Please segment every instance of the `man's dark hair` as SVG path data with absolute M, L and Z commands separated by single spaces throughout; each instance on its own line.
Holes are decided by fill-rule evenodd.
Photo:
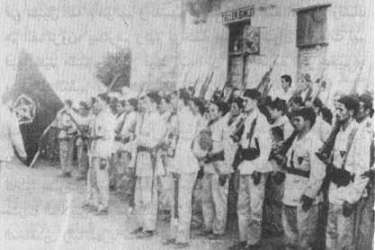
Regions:
M 238 109 L 243 109 L 244 107 L 244 102 L 243 104 L 244 100 L 242 98 L 238 97 L 236 98 L 234 98 L 231 102 L 231 104 L 235 103 L 240 108 Z
M 79 104 L 79 106 L 86 110 L 89 110 L 90 109 L 89 105 L 85 102 L 84 101 L 80 101 Z
M 365 93 L 359 96 L 359 101 L 362 102 L 363 102 L 363 106 L 365 110 L 369 110 L 370 111 L 370 115 L 371 117 L 374 111 L 373 106 L 373 97 L 369 94 Z
M 193 97 L 195 94 L 195 88 L 193 86 L 189 86 L 188 89 L 189 92 L 192 92 L 188 94 L 191 94 Z
M 353 112 L 353 116 L 356 116 L 358 112 L 359 108 L 359 103 L 358 99 L 353 96 L 347 95 L 342 97 L 338 100 L 338 102 L 343 104 L 346 108 L 346 109 L 354 111 Z
M 202 98 L 197 97 L 193 97 L 192 100 L 192 101 L 198 108 L 199 113 L 202 115 L 206 112 L 206 109 L 204 100 L 200 99 Z
M 330 124 L 332 124 L 333 115 L 330 109 L 325 106 L 323 106 L 321 110 L 320 111 L 320 112 L 322 116 L 323 120 Z
M 181 99 L 183 101 L 184 105 L 188 105 L 191 98 L 189 93 L 187 89 L 185 88 L 181 88 L 183 89 L 180 89 L 178 94 L 180 95 L 178 95 L 179 99 Z
M 290 75 L 285 74 L 281 76 L 281 79 L 285 80 L 289 85 L 289 87 L 290 87 L 292 83 L 292 79 Z
M 218 111 L 222 113 L 222 115 L 225 115 L 226 114 L 228 110 L 228 106 L 225 102 L 221 101 L 212 101 L 211 104 L 213 104 L 218 107 Z
M 299 106 L 304 106 L 304 104 L 303 100 L 301 96 L 293 96 L 292 98 L 291 96 L 290 102 L 293 103 L 297 104 Z
M 133 106 L 133 107 L 136 111 L 138 108 L 138 100 L 135 98 L 130 98 L 128 101 L 129 105 Z
M 161 98 L 168 104 L 171 102 L 171 96 L 170 95 L 166 95 Z
M 259 99 L 261 96 L 260 92 L 256 89 L 246 89 L 244 92 L 243 96 L 249 98 L 256 100 L 260 100 Z
M 314 124 L 316 119 L 316 115 L 314 111 L 311 107 L 305 107 L 303 108 L 302 108 L 293 112 L 293 117 L 296 117 L 301 116 L 306 122 L 306 120 L 310 121 L 311 128 Z
M 72 100 L 68 99 L 67 99 L 63 102 L 69 107 L 73 106 L 72 105 Z
M 161 97 L 160 96 L 157 92 L 153 91 L 151 93 L 150 91 L 147 95 L 150 100 L 158 105 L 159 105 L 161 101 Z
M 324 106 L 322 101 L 318 98 L 314 98 L 316 99 L 313 101 L 313 106 L 317 107 L 317 109 L 318 107 L 320 111 L 323 107 Z
M 286 101 L 279 98 L 276 98 L 275 100 L 268 104 L 268 107 L 271 109 L 275 110 L 282 111 L 282 112 L 284 115 L 287 111 L 287 106 Z
M 109 96 L 107 95 L 109 94 L 103 93 L 102 93 L 98 95 L 98 98 L 102 100 L 107 104 L 109 104 L 110 100 Z

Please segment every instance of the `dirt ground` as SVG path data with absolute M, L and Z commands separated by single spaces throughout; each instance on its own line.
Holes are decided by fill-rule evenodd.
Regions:
M 96 249 L 100 250 L 131 249 L 174 249 L 174 247 L 167 247 L 162 245 L 162 240 L 167 236 L 168 222 L 159 220 L 157 235 L 150 239 L 137 239 L 129 233 L 135 228 L 133 215 L 128 214 L 128 206 L 119 194 L 112 193 L 110 199 L 110 211 L 108 216 L 97 216 L 82 209 L 81 206 L 85 199 L 85 182 L 76 180 L 72 178 L 64 178 L 58 177 L 59 171 L 57 167 L 45 162 L 38 163 L 36 168 L 30 169 L 17 162 L 10 164 L 1 170 L 0 203 L 0 249 L 30 249 L 65 249 Z M 204 250 L 213 249 L 217 250 L 226 249 L 231 245 L 237 234 L 233 231 L 228 233 L 224 239 L 213 241 L 194 235 L 198 232 L 193 229 L 190 249 L 197 249 Z M 268 240 L 262 249 L 281 249 L 277 240 Z

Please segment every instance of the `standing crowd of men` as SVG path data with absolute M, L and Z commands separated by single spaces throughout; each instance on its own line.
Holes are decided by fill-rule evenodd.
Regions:
M 158 212 L 170 215 L 170 231 L 163 244 L 173 244 L 178 248 L 188 247 L 190 242 L 192 215 L 198 195 L 203 219 L 200 235 L 216 241 L 223 237 L 230 223 L 237 222 L 239 240 L 229 249 L 261 249 L 261 239 L 267 234 L 284 236 L 286 249 L 371 249 L 374 217 L 373 193 L 373 100 L 370 94 L 336 96 L 334 102 L 334 110 L 330 110 L 321 100 L 309 81 L 305 81 L 302 88 L 291 91 L 292 79 L 289 75 L 283 75 L 280 82 L 266 94 L 256 89 L 246 89 L 242 90 L 227 86 L 221 91 L 216 91 L 210 100 L 196 97 L 192 86 L 168 93 L 152 91 L 128 98 L 122 97 L 111 98 L 108 94 L 101 94 L 87 102 L 80 102 L 78 109 L 72 108 L 72 103 L 67 101 L 64 109 L 57 115 L 62 176 L 69 177 L 72 172 L 73 147 L 77 146 L 78 179 L 87 180 L 87 200 L 83 207 L 102 216 L 109 213 L 109 190 L 125 185 L 127 198 L 138 224 L 133 233 L 139 238 L 150 238 L 156 233 Z

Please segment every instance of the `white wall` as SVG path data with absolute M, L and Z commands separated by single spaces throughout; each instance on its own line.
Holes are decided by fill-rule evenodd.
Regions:
M 220 9 L 214 10 L 209 16 L 207 23 L 195 25 L 191 20 L 187 22 L 188 27 L 184 47 L 188 48 L 184 52 L 181 58 L 181 64 L 191 68 L 194 73 L 188 78 L 194 80 L 201 75 L 207 75 L 210 71 L 215 70 L 214 84 L 222 86 L 226 79 L 227 62 L 228 30 L 221 22 L 221 12 L 251 5 L 255 5 L 255 13 L 251 20 L 252 26 L 261 26 L 261 55 L 251 57 L 251 63 L 246 66 L 250 76 L 245 80 L 249 88 L 256 85 L 275 57 L 280 52 L 280 57 L 272 75 L 272 82 L 278 82 L 281 74 L 290 74 L 296 80 L 297 68 L 296 25 L 296 14 L 295 9 L 323 4 L 331 4 L 327 11 L 328 29 L 327 68 L 325 72 L 325 77 L 332 86 L 332 94 L 338 89 L 347 92 L 351 90 L 354 80 L 358 74 L 360 64 L 365 63 L 359 78 L 358 91 L 362 93 L 365 89 L 372 88 L 373 78 L 373 44 L 372 21 L 373 5 L 372 0 L 353 1 L 349 0 L 333 0 L 329 1 L 317 0 L 286 0 L 254 1 L 233 0 L 222 2 Z M 318 78 L 317 73 L 312 72 L 313 79 Z

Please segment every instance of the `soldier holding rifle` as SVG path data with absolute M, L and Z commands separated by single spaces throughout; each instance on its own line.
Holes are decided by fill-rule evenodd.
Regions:
M 325 175 L 325 166 L 314 153 L 319 149 L 321 144 L 316 136 L 311 129 L 314 125 L 316 117 L 313 108 L 303 108 L 293 113 L 293 121 L 296 131 L 296 135 L 287 153 L 286 162 L 282 163 L 282 167 L 286 174 L 284 185 L 283 205 L 282 214 L 282 222 L 286 239 L 286 249 L 313 249 L 316 238 L 316 228 L 318 220 L 319 209 L 318 204 L 323 200 L 320 191 Z
M 373 99 L 371 95 L 367 93 L 365 93 L 359 96 L 359 110 L 357 116 L 357 120 L 359 124 L 360 130 L 364 130 L 364 132 L 368 134 L 367 138 L 371 139 L 370 152 L 370 161 L 369 170 L 363 174 L 367 176 L 371 179 L 366 187 L 366 191 L 365 195 L 361 198 L 357 205 L 355 213 L 355 217 L 354 244 L 355 249 L 368 250 L 372 250 L 372 238 L 374 235 L 374 200 L 375 196 L 374 175 L 374 149 L 374 136 L 373 111 Z
M 190 98 L 188 92 L 184 90 L 179 91 L 178 108 L 178 113 L 176 114 L 178 139 L 175 151 L 175 156 L 173 160 L 173 167 L 171 171 L 175 181 L 173 191 L 172 208 L 170 228 L 169 237 L 164 241 L 164 245 L 175 244 L 176 247 L 181 248 L 188 247 L 190 239 L 190 228 L 192 213 L 192 202 L 193 190 L 199 167 L 198 161 L 193 152 L 192 145 L 197 135 L 201 128 L 200 121 L 200 115 L 194 112 L 190 105 Z
M 61 169 L 62 173 L 61 172 L 61 177 L 70 177 L 72 173 L 73 167 L 73 157 L 74 143 L 76 130 L 75 125 L 67 112 L 68 109 L 71 109 L 72 104 L 72 100 L 66 100 L 64 104 L 65 106 L 57 115 L 56 122 L 57 120 L 57 127 L 59 131 L 58 134 L 59 148 Z
M 108 214 L 109 188 L 109 163 L 113 148 L 115 119 L 111 113 L 108 104 L 108 96 L 105 94 L 100 94 L 94 103 L 93 110 L 94 118 L 91 124 L 89 141 L 91 141 L 90 146 L 90 156 L 87 187 L 88 185 L 88 194 L 87 201 L 84 207 L 96 210 L 98 216 Z
M 226 109 L 225 103 L 218 101 L 216 102 L 211 102 L 209 108 L 209 120 L 207 128 L 211 135 L 212 143 L 212 147 L 203 161 L 204 163 L 204 176 L 202 182 L 202 208 L 204 223 L 204 229 L 202 234 L 207 236 L 211 239 L 217 239 L 225 233 L 226 224 L 229 177 L 232 171 L 231 165 L 226 164 L 225 160 L 224 147 L 225 119 L 223 119 Z
M 157 108 L 161 100 L 160 96 L 155 92 L 149 92 L 144 98 L 145 112 L 142 117 L 137 123 L 135 144 L 137 148 L 136 165 L 136 175 L 137 177 L 135 191 L 135 213 L 137 217 L 137 221 L 138 227 L 132 232 L 139 238 L 148 238 L 154 235 L 156 228 L 158 201 L 157 187 L 155 178 L 158 173 L 156 165 L 158 147 L 162 140 L 165 133 L 165 125 L 159 113 Z
M 79 105 L 78 115 L 76 115 L 72 112 L 68 113 L 73 116 L 79 126 L 78 133 L 76 141 L 77 151 L 78 171 L 77 180 L 85 180 L 87 172 L 89 165 L 88 153 L 89 147 L 89 124 L 93 118 L 90 113 L 90 109 L 86 102 L 80 102 Z
M 264 197 L 266 173 L 272 170 L 266 165 L 270 153 L 271 147 L 270 127 L 265 116 L 261 114 L 257 106 L 261 94 L 255 89 L 247 89 L 244 93 L 244 114 L 246 117 L 242 134 L 240 138 L 240 145 L 236 155 L 238 167 L 240 174 L 237 208 L 239 229 L 239 243 L 231 247 L 232 250 L 241 249 L 258 249 L 261 237 L 262 227 L 263 202 Z
M 370 155 L 370 146 L 371 142 L 364 130 L 358 129 L 358 124 L 354 119 L 358 111 L 359 103 L 353 96 L 343 96 L 337 101 L 336 110 L 336 115 L 338 124 L 336 137 L 333 144 L 332 151 L 329 158 L 324 158 L 322 154 L 317 154 L 327 165 L 327 172 L 329 183 L 328 196 L 329 206 L 327 227 L 326 234 L 326 249 L 353 249 L 353 228 L 354 224 L 353 217 L 353 212 L 357 203 L 363 195 L 368 179 L 362 175 L 369 169 Z

